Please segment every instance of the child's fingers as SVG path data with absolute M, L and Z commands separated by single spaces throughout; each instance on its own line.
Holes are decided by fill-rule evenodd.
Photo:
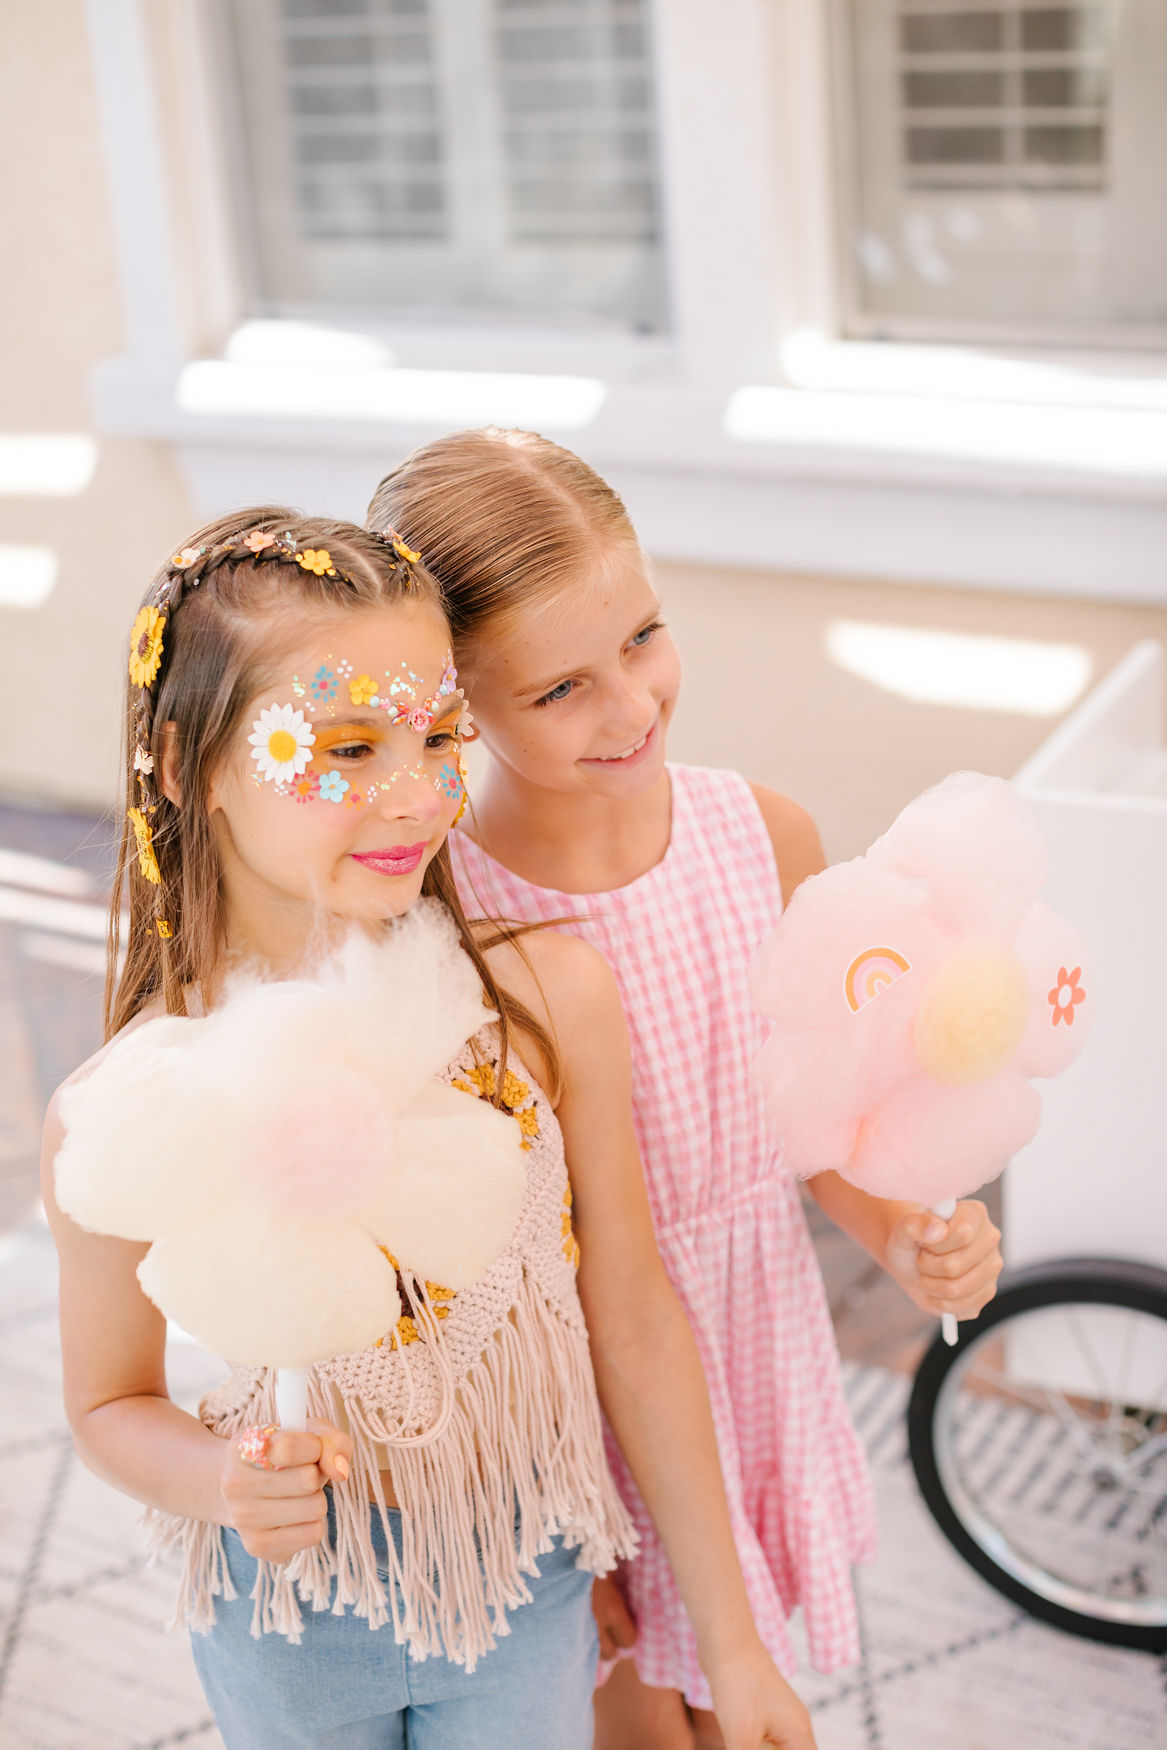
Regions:
M 593 1586 L 592 1605 L 599 1637 L 601 1657 L 606 1661 L 614 1660 L 619 1653 L 635 1645 L 637 1637 L 635 1620 L 619 1587 L 610 1577 L 604 1576 L 596 1580 Z
M 955 1278 L 921 1276 L 917 1298 L 930 1311 L 937 1314 L 949 1312 L 960 1318 L 972 1318 L 993 1298 L 1001 1267 L 1000 1254 L 994 1250 L 993 1254 L 982 1259 L 970 1269 Z
M 255 1559 L 278 1563 L 286 1561 L 299 1552 L 313 1547 L 320 1542 L 324 1532 L 324 1516 L 290 1524 L 266 1526 L 259 1523 L 248 1523 L 235 1527 L 245 1548 Z
M 1000 1236 L 988 1217 L 984 1204 L 977 1201 L 965 1201 L 958 1204 L 953 1216 L 946 1222 L 946 1230 L 934 1238 L 924 1238 L 927 1231 L 939 1227 L 943 1219 L 933 1215 L 923 1219 L 925 1224 L 919 1242 L 929 1254 L 943 1256 L 974 1245 L 986 1234 L 993 1234 L 995 1242 Z
M 995 1257 L 1000 1268 L 999 1244 L 1000 1234 L 992 1224 L 986 1224 L 984 1229 L 977 1232 L 967 1244 L 956 1250 L 944 1252 L 921 1246 L 917 1258 L 917 1270 L 921 1278 L 939 1281 L 956 1281 Z
M 309 1417 L 307 1430 L 319 1438 L 321 1451 L 317 1463 L 320 1471 L 329 1481 L 347 1481 L 351 1471 L 351 1463 L 354 1445 L 352 1436 L 325 1420 Z
M 263 1463 L 258 1464 L 247 1454 L 242 1455 L 242 1462 L 249 1462 L 257 1469 L 279 1471 L 306 1464 L 316 1465 L 321 1453 L 321 1438 L 316 1432 L 276 1429 L 261 1442 Z

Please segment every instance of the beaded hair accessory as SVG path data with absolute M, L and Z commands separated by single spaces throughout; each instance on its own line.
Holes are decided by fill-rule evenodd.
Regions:
M 300 548 L 291 533 L 252 528 L 211 546 L 187 546 L 174 554 L 135 619 L 131 633 L 128 666 L 130 681 L 141 690 L 134 712 L 134 769 L 139 789 L 139 804 L 127 810 L 127 817 L 134 832 L 140 873 L 152 885 L 161 886 L 162 878 L 154 847 L 151 817 L 159 803 L 152 746 L 158 682 L 164 659 L 166 629 L 187 594 L 199 587 L 218 567 L 246 562 L 294 564 L 315 575 L 353 583 L 350 573 L 334 564 L 328 549 Z M 402 568 L 419 563 L 421 558 L 391 529 L 383 534 L 367 531 L 382 544 L 391 548 Z M 155 925 L 160 939 L 173 940 L 172 925 L 160 918 Z M 412 582 L 407 574 L 402 581 L 407 590 Z

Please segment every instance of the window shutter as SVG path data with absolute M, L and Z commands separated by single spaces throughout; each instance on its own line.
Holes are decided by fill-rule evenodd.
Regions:
M 367 303 L 447 317 L 471 311 L 661 327 L 665 312 L 649 13 L 651 0 L 227 0 L 233 24 L 235 79 L 261 303 L 280 305 Z
M 1102 4 L 1011 4 L 959 9 L 930 0 L 908 0 L 898 7 L 898 85 L 905 182 L 912 186 L 949 187 L 1077 188 L 1102 186 L 1105 176 L 1109 71 L 1104 10 Z

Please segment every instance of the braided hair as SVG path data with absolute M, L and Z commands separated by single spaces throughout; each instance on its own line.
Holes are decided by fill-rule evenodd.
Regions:
M 168 1013 L 186 1014 L 189 996 L 211 1002 L 222 970 L 226 939 L 222 868 L 208 797 L 248 704 L 265 685 L 284 636 L 303 612 L 360 612 L 408 600 L 427 604 L 445 619 L 441 589 L 416 554 L 391 529 L 383 534 L 266 505 L 219 519 L 201 529 L 161 567 L 144 596 L 131 633 L 125 718 L 126 809 L 110 916 L 104 1032 L 108 1038 L 159 997 Z M 557 1075 L 555 1044 L 532 1015 L 499 987 L 462 910 L 445 845 L 427 867 L 421 890 L 445 903 L 502 1024 L 504 1061 L 508 1020 L 533 1034 Z M 124 965 L 120 956 L 123 896 L 128 892 L 129 916 Z

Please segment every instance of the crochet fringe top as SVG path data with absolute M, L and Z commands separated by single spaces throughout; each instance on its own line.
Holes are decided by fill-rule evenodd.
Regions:
M 500 1064 L 498 1029 L 491 1024 L 467 1043 L 441 1079 L 479 1098 L 491 1098 L 502 1075 L 502 1107 L 520 1127 L 529 1165 L 522 1213 L 508 1246 L 484 1278 L 456 1294 L 440 1285 L 405 1282 L 404 1313 L 396 1327 L 367 1352 L 336 1356 L 309 1370 L 308 1412 L 349 1429 L 356 1445 L 350 1479 L 332 1486 L 336 1534 L 281 1565 L 259 1561 L 251 1633 L 275 1632 L 297 1644 L 303 1631 L 302 1604 L 340 1614 L 349 1606 L 375 1629 L 391 1620 L 395 1639 L 417 1659 L 443 1655 L 470 1670 L 506 1629 L 505 1613 L 532 1597 L 525 1580 L 556 1535 L 579 1552 L 577 1565 L 599 1575 L 635 1552 L 636 1535 L 607 1469 L 588 1340 L 574 1277 L 579 1255 L 571 1224 L 571 1194 L 558 1122 L 537 1085 Z M 181 1549 L 184 1567 L 177 1617 L 202 1633 L 214 1627 L 216 1597 L 236 1596 L 226 1564 L 221 1526 L 150 1510 L 145 1517 L 156 1554 Z M 237 1366 L 200 1404 L 201 1419 L 215 1434 L 231 1440 L 250 1424 L 276 1421 L 274 1369 Z M 401 1556 L 386 1525 L 390 1580 L 382 1583 L 370 1536 L 371 1514 L 386 1512 L 380 1469 L 387 1469 L 404 1523 Z

